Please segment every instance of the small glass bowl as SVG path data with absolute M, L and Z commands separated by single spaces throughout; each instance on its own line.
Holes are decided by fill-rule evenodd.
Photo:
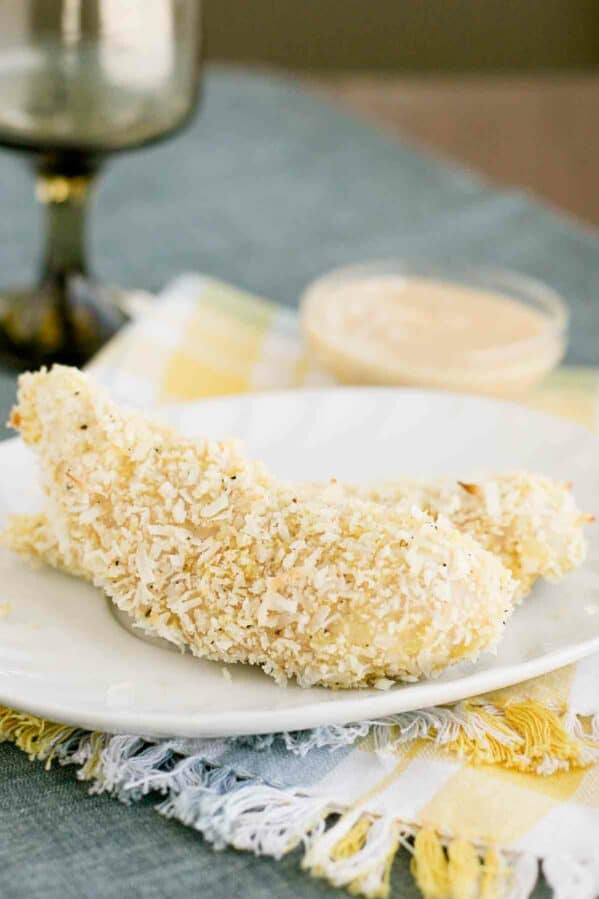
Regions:
M 525 393 L 546 376 L 563 358 L 567 344 L 569 314 L 566 305 L 556 292 L 539 281 L 511 271 L 445 262 L 441 263 L 413 260 L 390 260 L 373 262 L 336 269 L 309 284 L 301 298 L 301 326 L 310 352 L 318 363 L 344 384 L 397 384 L 503 396 L 512 396 Z M 422 306 L 422 318 L 429 317 L 426 326 L 416 321 L 417 331 L 402 325 L 401 319 L 386 321 L 383 301 L 384 285 L 401 286 L 400 279 L 417 284 L 421 297 L 428 281 L 439 299 L 447 287 L 447 308 Z M 479 306 L 471 323 L 457 294 L 458 289 L 494 296 L 488 317 L 480 314 L 485 308 Z M 500 318 L 510 314 L 512 308 L 522 324 L 526 320 L 533 333 L 507 340 L 501 337 Z M 419 317 L 417 300 L 404 314 Z M 511 306 L 497 307 L 497 301 L 511 301 Z M 377 299 L 377 284 L 380 288 L 381 303 Z M 402 327 L 407 333 L 402 343 Z M 468 292 L 468 303 L 474 299 Z

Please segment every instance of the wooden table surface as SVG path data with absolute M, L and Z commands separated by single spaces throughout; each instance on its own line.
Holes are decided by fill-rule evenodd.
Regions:
M 323 75 L 310 80 L 310 86 L 403 138 L 474 169 L 502 183 L 526 189 L 588 223 L 599 224 L 599 73 L 572 75 L 544 75 L 506 78 L 497 76 L 413 78 L 381 75 Z

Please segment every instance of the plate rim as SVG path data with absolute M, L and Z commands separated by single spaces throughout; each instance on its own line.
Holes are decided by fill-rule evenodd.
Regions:
M 518 664 L 474 674 L 453 681 L 441 682 L 431 679 L 413 684 L 402 684 L 381 693 L 348 700 L 337 700 L 258 712 L 254 710 L 203 714 L 137 713 L 133 710 L 89 713 L 73 705 L 22 699 L 2 687 L 0 674 L 0 702 L 7 707 L 51 721 L 84 729 L 117 734 L 129 734 L 155 738 L 211 738 L 291 732 L 313 728 L 375 721 L 408 712 L 450 704 L 522 683 L 581 660 L 599 650 L 599 636 L 572 647 L 557 650 Z M 438 690 L 439 695 L 433 703 L 413 702 L 398 703 L 394 700 L 403 693 L 424 689 Z M 273 728 L 272 716 L 276 716 L 277 726 Z M 146 723 L 136 723 L 142 716 Z M 363 705 L 369 710 L 361 713 Z
M 220 405 L 242 400 L 260 401 L 273 399 L 280 400 L 292 395 L 304 395 L 309 398 L 318 397 L 339 393 L 364 395 L 369 393 L 387 396 L 394 394 L 399 395 L 423 396 L 437 400 L 453 399 L 480 405 L 491 405 L 505 409 L 525 410 L 532 416 L 566 426 L 583 433 L 586 437 L 595 438 L 599 445 L 599 432 L 567 416 L 560 416 L 532 406 L 515 398 L 505 398 L 473 393 L 440 390 L 431 388 L 395 385 L 345 385 L 341 384 L 306 387 L 295 387 L 255 390 L 174 402 L 158 403 L 150 405 L 136 406 L 125 401 L 124 405 L 142 412 L 150 417 L 157 415 L 161 418 L 162 414 L 208 405 Z M 17 437 L 2 441 L 4 443 L 21 438 Z

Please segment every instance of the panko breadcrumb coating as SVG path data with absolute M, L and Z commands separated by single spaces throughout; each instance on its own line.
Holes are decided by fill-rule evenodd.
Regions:
M 42 517 L 15 518 L 4 538 L 17 551 L 64 567 L 94 582 L 147 633 L 190 648 L 195 655 L 215 660 L 259 665 L 280 682 L 294 676 L 302 686 L 358 687 L 429 676 L 462 659 L 475 657 L 499 638 L 514 601 L 514 579 L 498 559 L 440 515 L 436 521 L 417 508 L 408 512 L 352 497 L 334 503 L 299 495 L 294 486 L 276 481 L 261 465 L 247 460 L 236 443 L 187 440 L 169 428 L 118 407 L 74 368 L 56 367 L 20 377 L 18 402 L 10 421 L 37 454 L 47 503 Z
M 584 561 L 587 548 L 582 526 L 593 521 L 593 517 L 580 512 L 571 491 L 571 485 L 537 474 L 526 472 L 509 472 L 473 483 L 447 479 L 428 481 L 401 481 L 374 486 L 356 487 L 332 484 L 324 496 L 348 495 L 398 508 L 420 507 L 434 518 L 445 516 L 460 530 L 471 535 L 485 548 L 499 557 L 518 582 L 517 596 L 520 600 L 529 593 L 535 581 L 540 578 L 555 582 Z

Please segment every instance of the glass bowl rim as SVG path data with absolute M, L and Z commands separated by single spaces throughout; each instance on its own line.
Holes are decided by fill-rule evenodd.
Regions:
M 300 297 L 300 307 L 304 309 L 311 296 L 326 283 L 337 284 L 376 275 L 394 274 L 418 277 L 428 277 L 467 287 L 480 289 L 521 301 L 529 308 L 533 308 L 543 316 L 546 326 L 534 336 L 497 344 L 480 350 L 473 349 L 462 351 L 466 355 L 489 358 L 505 352 L 522 352 L 550 338 L 566 340 L 571 313 L 559 292 L 539 279 L 514 270 L 499 266 L 471 263 L 465 261 L 433 260 L 421 257 L 389 257 L 336 267 L 321 274 L 307 284 Z

